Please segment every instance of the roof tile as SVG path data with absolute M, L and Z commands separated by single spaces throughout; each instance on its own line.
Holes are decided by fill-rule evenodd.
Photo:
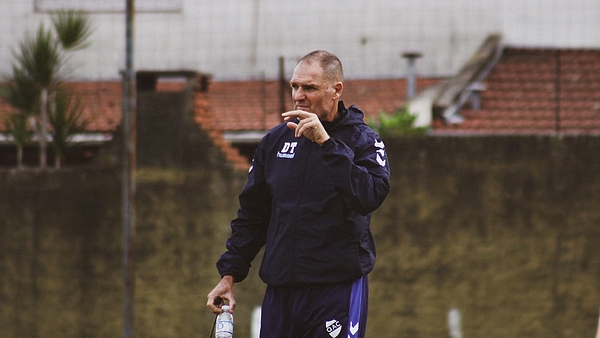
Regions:
M 460 113 L 465 118 L 464 122 L 452 125 L 437 121 L 432 125 L 434 134 L 470 134 L 475 132 L 479 134 L 546 134 L 550 133 L 575 134 L 600 134 L 600 50 L 588 49 L 535 49 L 506 47 L 500 60 L 485 82 L 487 89 L 480 93 L 480 111 L 476 111 L 467 106 Z

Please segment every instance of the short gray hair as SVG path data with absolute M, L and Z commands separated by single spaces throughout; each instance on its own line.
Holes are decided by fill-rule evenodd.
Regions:
M 334 54 L 325 50 L 316 50 L 309 53 L 302 57 L 298 62 L 299 65 L 302 62 L 312 63 L 317 61 L 322 68 L 324 73 L 325 78 L 332 83 L 339 82 L 343 82 L 343 69 L 342 64 L 338 57 Z

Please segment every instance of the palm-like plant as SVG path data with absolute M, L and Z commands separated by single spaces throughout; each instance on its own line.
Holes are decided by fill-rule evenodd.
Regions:
M 17 146 L 17 165 L 19 169 L 23 169 L 23 149 L 29 138 L 29 133 L 28 122 L 37 110 L 38 104 L 39 92 L 35 85 L 27 75 L 18 68 L 13 67 L 13 73 L 12 77 L 6 78 L 0 89 L 0 95 L 5 99 L 7 103 L 16 108 L 18 112 L 6 118 L 5 123 L 7 129 L 7 133 L 12 136 L 12 142 Z
M 16 113 L 11 115 L 5 119 L 5 123 L 7 131 L 12 137 L 12 142 L 16 145 L 17 149 L 17 165 L 18 169 L 23 169 L 23 149 L 29 137 L 29 133 L 28 126 L 29 117 L 25 114 L 20 113 Z
M 53 131 L 53 140 L 52 144 L 55 152 L 55 168 L 60 169 L 62 158 L 69 144 L 69 140 L 71 136 L 79 132 L 84 131 L 88 121 L 82 120 L 82 115 L 84 111 L 80 99 L 74 99 L 72 93 L 60 87 L 55 94 L 55 108 L 50 115 L 50 121 Z
M 46 152 L 48 135 L 47 131 L 48 125 L 48 113 L 47 109 L 49 92 L 53 84 L 58 81 L 58 74 L 62 65 L 62 58 L 61 51 L 57 42 L 52 33 L 41 25 L 36 36 L 32 38 L 27 39 L 19 45 L 19 52 L 15 53 L 17 64 L 12 67 L 27 75 L 35 86 L 40 92 L 40 96 L 39 100 L 40 112 L 38 124 L 38 131 L 40 146 L 40 167 L 45 168 L 47 163 Z
M 34 37 L 28 38 L 19 45 L 18 51 L 14 52 L 16 62 L 13 67 L 13 73 L 24 74 L 31 82 L 35 90 L 39 92 L 39 99 L 35 100 L 39 103 L 39 115 L 37 128 L 40 147 L 40 166 L 45 169 L 47 161 L 47 147 L 49 120 L 49 109 L 53 110 L 55 106 L 53 94 L 61 80 L 61 72 L 65 59 L 65 51 L 84 48 L 87 40 L 91 33 L 91 27 L 87 16 L 81 13 L 73 11 L 58 12 L 52 19 L 56 36 L 42 24 Z
M 83 108 L 79 99 L 74 100 L 72 94 L 64 89 L 58 89 L 56 93 L 53 112 L 50 120 L 53 130 L 53 145 L 55 152 L 55 167 L 60 168 L 61 164 L 61 160 L 68 146 L 68 141 L 73 134 L 83 131 L 87 125 L 87 121 L 82 120 Z M 87 16 L 80 12 L 72 11 L 64 11 L 56 14 L 52 19 L 53 25 L 63 50 L 76 50 L 84 48 L 90 44 L 87 41 L 92 32 L 91 24 Z
M 92 28 L 90 22 L 86 16 L 80 12 L 72 11 L 69 11 L 58 12 L 52 19 L 53 24 L 57 35 L 62 45 L 65 50 L 76 50 L 84 48 L 88 46 L 87 40 L 90 36 L 92 32 Z
M 12 76 L 8 77 L 5 76 L 2 85 L 0 85 L 0 94 L 8 104 L 15 108 L 20 112 L 30 115 L 36 112 L 39 104 L 38 100 L 40 93 L 36 85 L 28 75 L 20 69 L 13 65 L 13 72 Z

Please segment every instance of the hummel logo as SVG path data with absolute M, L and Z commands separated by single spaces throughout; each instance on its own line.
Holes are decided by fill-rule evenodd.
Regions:
M 281 150 L 277 153 L 277 157 L 280 158 L 294 158 L 295 156 L 295 149 L 297 145 L 297 142 L 284 142 L 284 144 Z
M 352 322 L 350 322 L 350 326 L 349 331 L 350 329 L 350 333 L 353 337 L 357 333 L 359 328 L 359 324 L 358 322 L 353 325 L 352 326 Z
M 326 329 L 329 334 L 332 338 L 335 338 L 340 334 L 342 327 L 341 323 L 338 320 L 334 319 L 333 320 L 327 321 L 325 322 Z
M 379 165 L 384 166 L 386 165 L 386 160 L 384 159 L 385 155 L 385 146 L 383 142 L 384 141 L 379 141 L 375 140 L 374 146 L 377 148 L 379 148 L 377 151 L 377 155 L 376 159 Z

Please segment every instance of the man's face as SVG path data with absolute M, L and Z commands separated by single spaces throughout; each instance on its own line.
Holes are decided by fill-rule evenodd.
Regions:
M 323 70 L 317 62 L 307 62 L 305 61 L 298 64 L 294 70 L 292 78 L 290 82 L 292 89 L 292 97 L 295 109 L 313 113 L 317 115 L 321 120 L 332 121 L 337 114 L 337 99 L 339 95 L 335 84 L 330 83 L 323 75 Z M 340 87 L 342 83 L 338 83 Z

